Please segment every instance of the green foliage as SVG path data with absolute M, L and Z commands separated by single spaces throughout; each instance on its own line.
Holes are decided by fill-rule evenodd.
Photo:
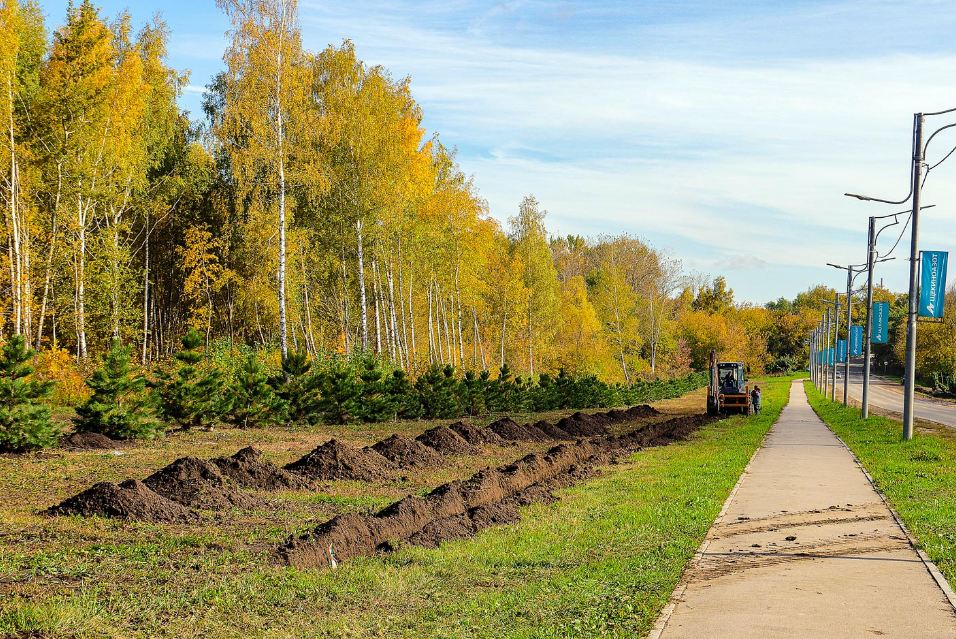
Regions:
M 320 396 L 318 403 L 318 409 L 321 416 L 327 423 L 345 424 L 358 418 L 360 414 L 358 403 L 360 394 L 355 367 L 348 362 L 336 357 L 322 374 L 318 375 Z
M 454 366 L 448 365 L 442 367 L 433 364 L 417 379 L 414 386 L 419 396 L 422 407 L 422 416 L 426 418 L 450 418 L 460 416 L 461 412 L 457 390 L 457 383 Z
M 946 395 L 956 395 L 956 376 L 938 372 L 933 372 L 933 389 L 938 393 Z
M 712 285 L 702 287 L 697 296 L 692 303 L 692 308 L 695 310 L 705 311 L 711 313 L 719 313 L 733 306 L 734 302 L 734 293 L 733 289 L 728 289 L 726 280 L 723 276 L 719 276 L 713 279 Z
M 886 417 L 873 415 L 863 420 L 857 407 L 843 407 L 840 402 L 831 402 L 808 381 L 803 384 L 810 403 L 816 413 L 843 441 L 853 452 L 902 519 L 905 525 L 950 583 L 956 583 L 956 497 L 956 437 L 950 429 L 940 426 L 922 428 L 912 440 L 902 441 L 902 422 Z
M 397 368 L 386 381 L 386 392 L 389 397 L 397 417 L 405 419 L 414 419 L 422 416 L 422 405 L 419 397 L 405 372 Z
M 201 336 L 193 330 L 183 340 L 183 350 L 177 354 L 174 369 L 165 371 L 155 386 L 160 396 L 162 415 L 187 427 L 207 425 L 220 418 L 240 427 L 282 422 L 345 424 L 359 422 L 372 423 L 395 419 L 448 419 L 499 412 L 518 412 L 607 407 L 644 403 L 677 396 L 707 384 L 707 374 L 697 373 L 678 379 L 636 383 L 632 385 L 609 384 L 592 375 L 574 375 L 562 370 L 556 375 L 514 377 L 506 364 L 493 379 L 489 371 L 460 373 L 453 365 L 432 365 L 412 382 L 405 372 L 367 353 L 350 358 L 336 356 L 314 362 L 305 351 L 291 352 L 283 359 L 281 372 L 271 377 L 252 352 L 241 358 L 221 353 L 214 356 L 219 364 L 202 367 Z M 230 383 L 223 384 L 221 369 L 232 369 Z
M 278 398 L 284 403 L 288 418 L 295 422 L 309 423 L 313 424 L 317 422 L 321 411 L 319 389 L 321 381 L 313 369 L 313 362 L 306 351 L 291 351 L 283 358 L 281 374 L 272 380 L 271 384 Z
M 467 371 L 464 376 L 459 385 L 459 403 L 464 413 L 473 416 L 482 414 L 486 412 L 486 397 L 490 376 L 489 372 L 486 370 L 477 375 L 472 371 Z
M 364 357 L 358 374 L 359 388 L 356 399 L 357 417 L 364 422 L 377 422 L 395 418 L 396 414 L 393 399 L 388 392 L 386 372 L 380 361 L 372 357 Z
M 161 414 L 167 419 L 175 422 L 184 428 L 209 427 L 225 415 L 231 407 L 233 399 L 223 375 L 216 367 L 202 367 L 203 354 L 200 349 L 203 343 L 203 336 L 192 328 L 182 339 L 182 350 L 175 355 L 175 361 L 172 367 L 162 371 L 155 386 L 159 394 Z
M 227 421 L 240 427 L 262 426 L 281 422 L 285 419 L 287 403 L 278 397 L 270 383 L 265 367 L 259 362 L 254 353 L 250 352 L 246 356 L 235 375 L 231 386 L 232 406 L 226 417 Z
M 151 398 L 146 392 L 146 379 L 131 366 L 131 349 L 115 339 L 100 366 L 86 381 L 92 393 L 87 401 L 76 409 L 77 415 L 74 421 L 79 431 L 100 433 L 116 439 L 153 438 L 162 431 L 162 426 L 151 414 Z
M 52 392 L 52 383 L 28 379 L 35 369 L 29 364 L 34 354 L 26 345 L 24 338 L 19 335 L 11 335 L 0 352 L 0 449 L 18 452 L 51 446 L 56 443 L 60 435 L 60 429 L 50 421 L 50 407 L 43 402 Z

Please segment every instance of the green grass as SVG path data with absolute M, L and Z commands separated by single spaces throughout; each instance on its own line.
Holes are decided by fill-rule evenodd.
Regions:
M 915 437 L 909 441 L 902 441 L 900 421 L 882 416 L 872 416 L 865 420 L 860 417 L 859 409 L 832 402 L 823 397 L 809 381 L 805 385 L 811 405 L 816 412 L 856 455 L 922 548 L 937 565 L 951 584 L 956 583 L 956 432 L 938 425 L 920 421 Z
M 239 514 L 203 528 L 75 519 L 50 520 L 27 514 L 24 507 L 11 508 L 16 517 L 0 529 L 0 636 L 111 637 L 358 637 L 365 638 L 634 637 L 647 633 L 745 465 L 786 402 L 791 380 L 779 378 L 764 381 L 764 413 L 758 417 L 734 417 L 706 426 L 689 441 L 639 452 L 597 478 L 563 491 L 558 503 L 526 507 L 518 524 L 485 530 L 473 539 L 449 543 L 436 550 L 408 547 L 388 556 L 357 559 L 333 571 L 300 571 L 276 564 L 269 552 L 289 530 L 280 522 Z M 348 485 L 339 497 L 335 490 L 313 498 L 321 508 L 341 500 L 362 511 L 381 502 L 377 492 L 365 497 Z M 107 456 L 81 456 L 83 468 L 115 462 Z M 61 458 L 56 468 L 73 478 L 76 470 Z M 32 479 L 21 475 L 8 483 L 26 486 Z M 27 467 L 35 472 L 44 470 L 42 464 Z M 700 392 L 692 405 L 703 406 Z

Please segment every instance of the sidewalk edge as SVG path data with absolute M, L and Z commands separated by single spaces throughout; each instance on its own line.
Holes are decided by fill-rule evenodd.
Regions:
M 742 471 L 740 476 L 723 504 L 719 513 L 712 523 L 705 538 L 683 570 L 679 581 L 667 603 L 659 614 L 655 623 L 646 639 L 660 639 L 677 605 L 680 601 L 689 584 L 688 576 L 704 556 L 711 541 L 711 532 L 724 518 L 750 469 L 754 459 L 762 448 L 766 439 L 779 419 L 779 417 L 761 439 L 759 444 Z
M 956 594 L 942 573 L 936 565 L 921 548 L 917 540 L 910 532 L 897 512 L 881 489 L 853 451 L 831 427 L 826 421 L 820 418 L 821 422 L 831 431 L 840 443 L 848 452 L 873 489 L 890 512 L 899 527 L 907 538 L 911 546 L 917 553 L 926 569 L 930 574 L 955 612 L 956 612 Z

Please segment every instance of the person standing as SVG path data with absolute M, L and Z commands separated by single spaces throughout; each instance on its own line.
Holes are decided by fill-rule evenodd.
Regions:
M 751 401 L 753 409 L 753 414 L 759 414 L 761 411 L 761 390 L 756 384 L 751 392 Z

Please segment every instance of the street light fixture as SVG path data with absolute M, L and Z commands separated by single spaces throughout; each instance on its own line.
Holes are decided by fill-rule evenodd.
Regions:
M 936 112 L 914 114 L 912 145 L 912 158 L 910 192 L 904 199 L 896 201 L 849 193 L 844 194 L 860 200 L 894 204 L 903 204 L 911 200 L 912 204 L 911 223 L 910 261 L 906 347 L 904 378 L 903 440 L 911 440 L 913 435 L 915 390 L 916 321 L 918 312 L 917 292 L 918 288 L 919 223 L 920 201 L 926 152 L 929 142 L 942 131 L 956 126 L 956 124 L 950 124 L 940 127 L 930 135 L 924 144 L 923 130 L 925 118 L 956 112 L 956 107 Z M 935 168 L 953 153 L 949 153 L 939 162 L 927 169 L 927 173 Z
M 872 341 L 873 285 L 874 281 L 875 263 L 896 259 L 889 256 L 878 259 L 877 243 L 880 234 L 886 229 L 899 224 L 898 217 L 910 211 L 901 211 L 896 213 L 879 216 L 870 216 L 868 228 L 867 272 L 868 274 L 866 304 L 867 312 L 864 331 L 864 352 L 863 381 L 861 401 L 861 417 L 865 419 L 869 416 L 869 390 L 871 369 Z M 877 220 L 888 219 L 892 217 L 893 221 L 884 225 L 877 230 L 876 226 Z M 921 211 L 936 206 L 932 204 L 920 207 Z M 890 254 L 895 250 L 895 246 L 890 250 Z
M 843 266 L 831 263 L 827 263 L 827 265 L 838 269 L 847 271 L 846 311 L 847 325 L 847 350 L 844 365 L 844 377 L 843 402 L 844 406 L 848 405 L 848 390 L 850 370 L 850 343 L 852 331 L 852 303 L 853 285 L 857 276 L 865 272 L 870 272 L 869 282 L 872 282 L 872 270 L 873 262 L 871 258 L 867 264 L 853 265 Z M 888 261 L 896 258 L 887 257 L 877 261 Z M 871 301 L 871 295 L 872 291 L 868 289 L 868 300 Z M 869 317 L 867 321 L 867 326 L 869 326 Z M 839 324 L 839 317 L 837 321 Z

